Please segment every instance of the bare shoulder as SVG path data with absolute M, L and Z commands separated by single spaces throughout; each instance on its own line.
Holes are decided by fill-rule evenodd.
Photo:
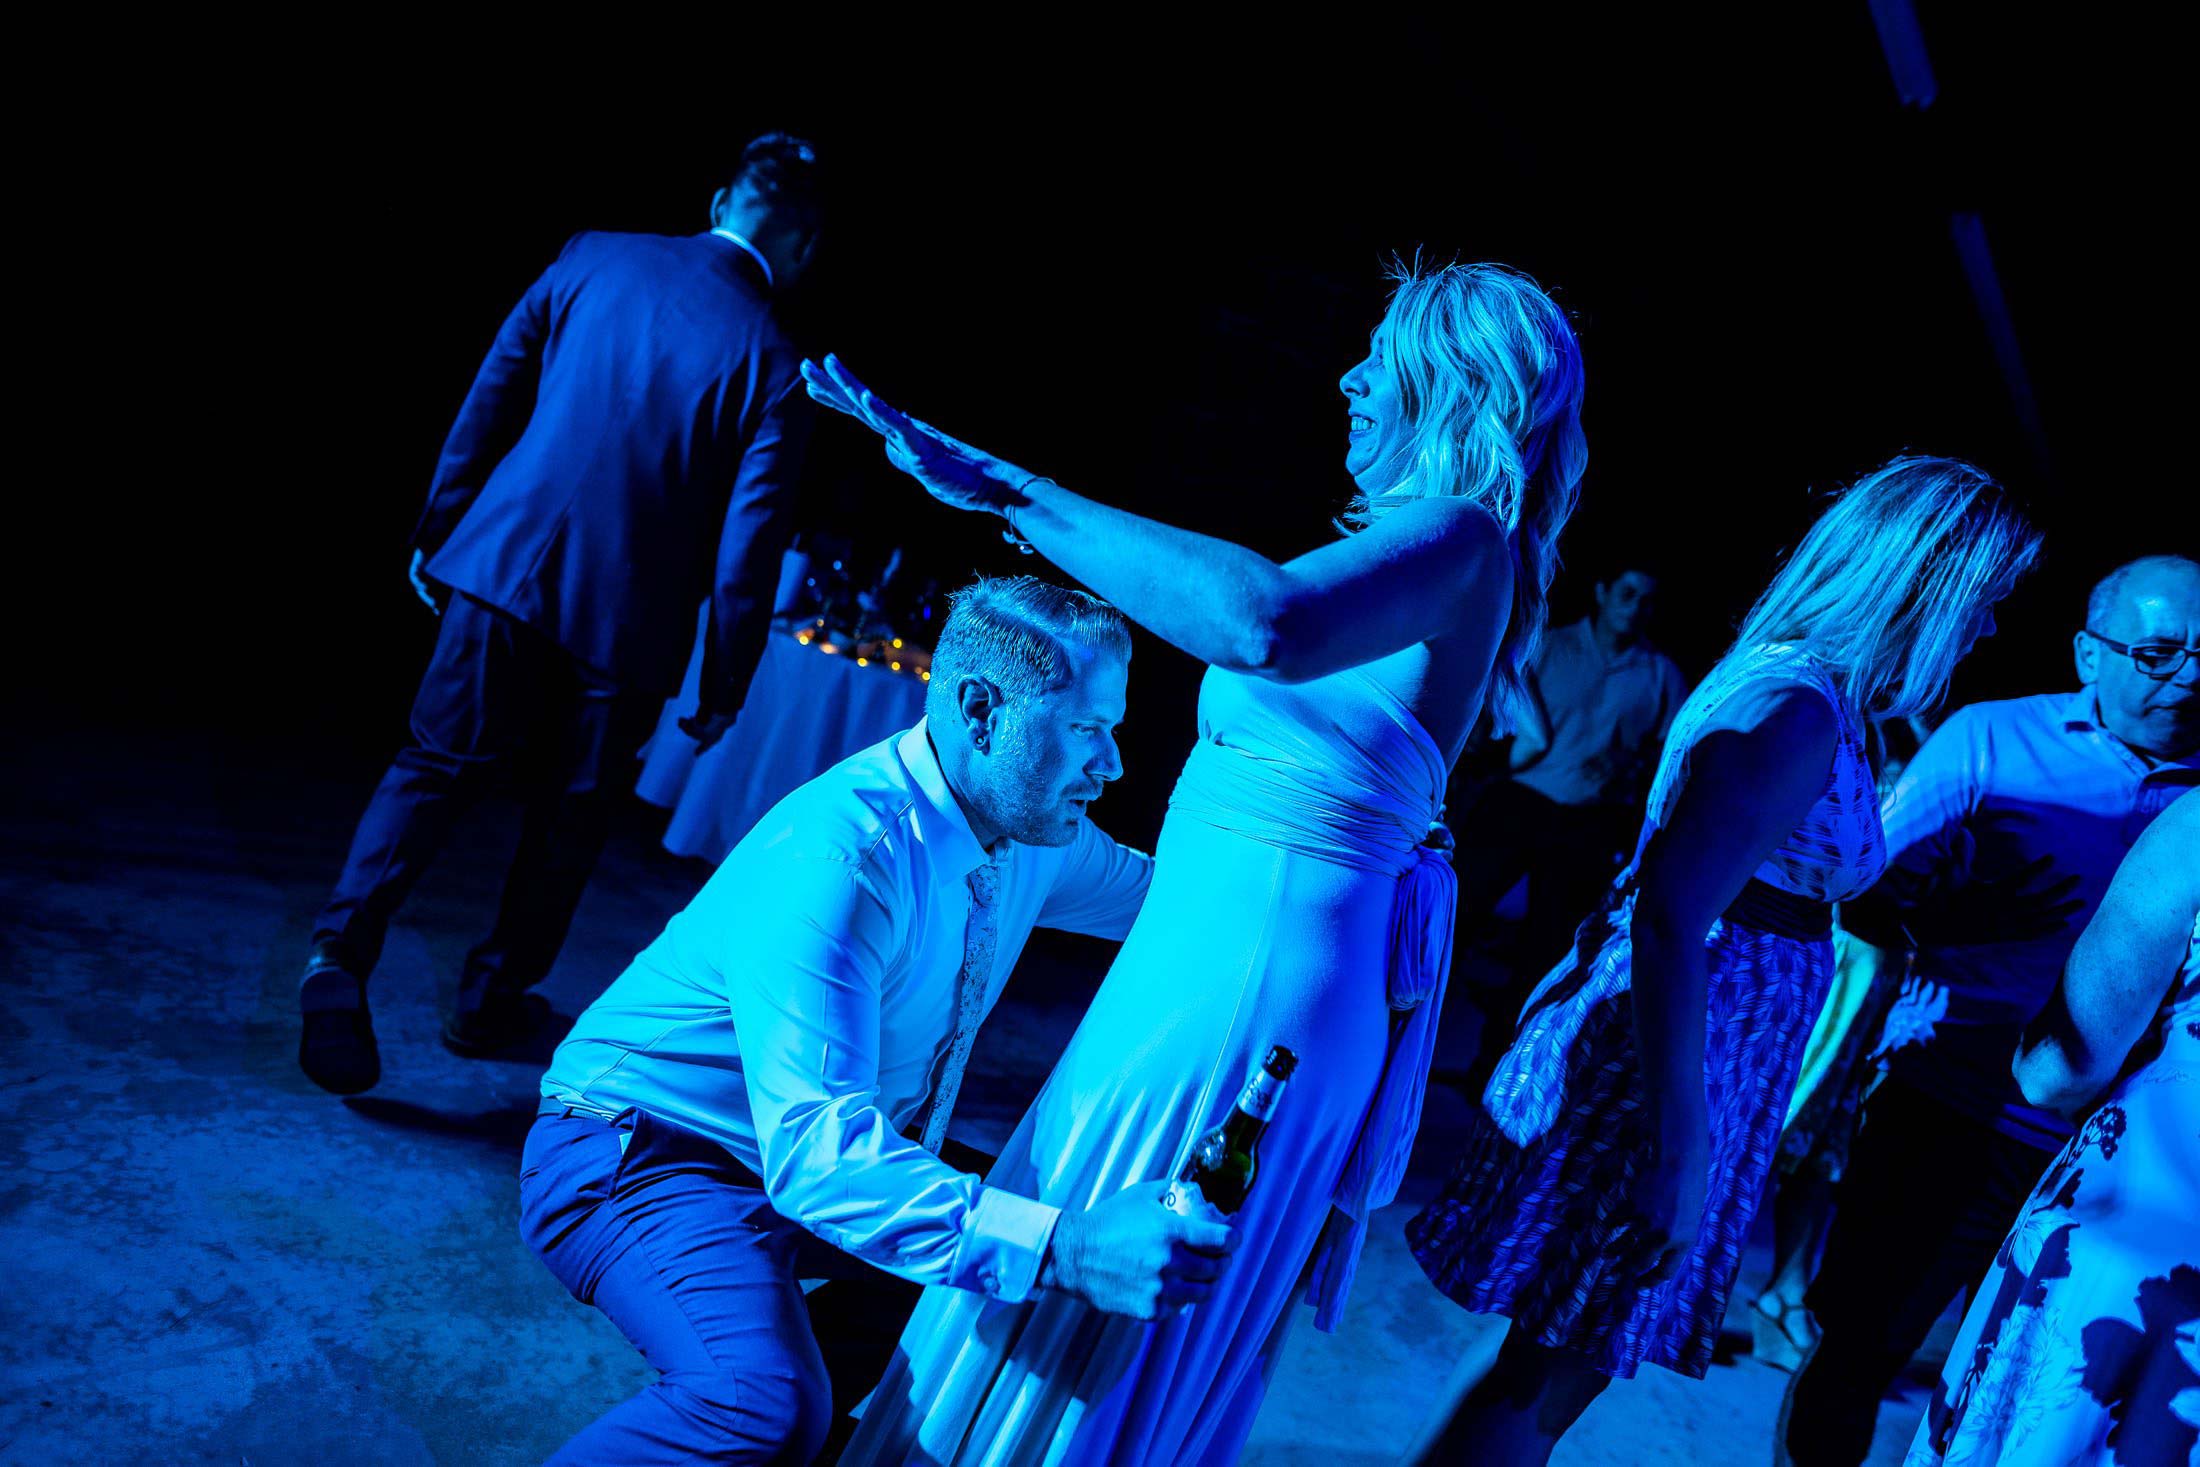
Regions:
M 1801 751 L 1822 749 L 1829 758 L 1838 738 L 1839 724 L 1834 707 L 1825 694 L 1811 684 L 1779 678 L 1763 678 L 1746 683 L 1726 698 L 1704 723 L 1704 733 L 1723 731 L 1751 736 Z
M 1839 724 L 1828 698 L 1812 686 L 1784 681 L 1763 681 L 1747 685 L 1731 694 L 1695 734 L 1686 755 L 1688 773 L 1682 802 L 1699 808 L 1718 809 L 1745 827 L 1785 828 L 1821 794 L 1838 746 Z
M 2177 798 L 2151 822 L 2135 844 L 2125 863 L 2165 892 L 2176 894 L 2187 909 L 2200 904 L 2200 791 L 2190 791 Z
M 2200 854 L 2194 843 L 2200 839 L 2200 790 L 2196 788 L 2180 796 L 2161 812 L 2142 837 L 2143 842 L 2164 848 L 2166 853 L 2181 852 L 2189 856 Z
M 1501 637 L 1514 593 L 1515 566 L 1507 531 L 1495 515 L 1483 504 L 1455 498 L 1434 498 L 1401 508 L 1392 516 L 1413 514 L 1412 528 L 1427 544 L 1425 555 L 1431 573 L 1449 580 L 1458 597 L 1458 618 L 1446 630 L 1445 635 L 1466 635 L 1469 645 L 1478 645 L 1483 637 Z
M 1389 513 L 1378 527 L 1389 538 L 1395 553 L 1413 559 L 1426 573 L 1443 574 L 1443 568 L 1455 568 L 1462 586 L 1475 588 L 1491 597 L 1493 605 L 1502 605 L 1511 598 L 1513 566 L 1506 529 L 1488 507 L 1466 500 L 1445 497 L 1414 501 Z
M 1415 501 L 1390 513 L 1388 520 L 1402 523 L 1417 533 L 1473 547 L 1501 546 L 1506 542 L 1506 531 L 1494 513 L 1482 503 L 1454 497 L 1434 497 Z

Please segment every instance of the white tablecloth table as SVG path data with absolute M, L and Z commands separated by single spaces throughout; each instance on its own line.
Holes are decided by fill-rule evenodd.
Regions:
M 700 672 L 700 641 L 691 659 L 680 695 L 666 703 L 654 736 L 643 752 L 644 765 L 636 791 L 642 799 L 672 811 L 663 842 L 674 853 L 719 862 L 764 814 L 784 796 L 848 756 L 915 724 L 922 715 L 926 683 L 916 675 L 857 665 L 853 656 L 820 652 L 776 627 L 769 637 L 738 720 L 715 746 L 698 756 L 694 741 L 678 729 L 677 719 L 694 711 Z

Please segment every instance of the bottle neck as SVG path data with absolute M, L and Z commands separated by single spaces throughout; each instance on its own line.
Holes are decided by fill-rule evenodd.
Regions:
M 1262 1068 L 1249 1080 L 1225 1126 L 1226 1131 L 1234 1142 L 1249 1142 L 1262 1132 L 1271 1117 L 1286 1082 Z

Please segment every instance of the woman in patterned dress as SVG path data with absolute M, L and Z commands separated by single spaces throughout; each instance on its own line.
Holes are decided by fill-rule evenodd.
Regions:
M 1456 1303 L 1513 1320 L 1492 1367 L 1455 1383 L 1458 1396 L 1421 1445 L 1421 1463 L 1540 1463 L 1612 1376 L 1628 1377 L 1646 1360 L 1700 1378 L 1707 1366 L 1752 1219 L 1768 1177 L 1800 1057 L 1831 978 L 1830 904 L 1870 885 L 1884 862 L 1865 718 L 1929 707 L 2037 550 L 2038 536 L 1983 472 L 1952 459 L 1900 458 L 1862 479 L 1824 513 L 1745 620 L 1734 646 L 1685 704 L 1667 738 L 1634 860 L 1525 1007 L 1517 1035 L 1485 1091 L 1473 1134 L 1444 1193 L 1409 1224 L 1409 1240 L 1426 1273 Z
M 2200 796 L 2186 794 L 2156 819 L 2135 844 L 2068 960 L 2060 987 L 2031 1031 L 2015 1069 L 2026 1099 L 2077 1114 L 2114 1084 L 2045 1173 L 1975 1296 L 1907 1460 L 1908 1467 L 2062 1467 L 2068 1463 L 2164 1464 L 2200 1462 L 2200 1354 L 2188 1355 L 2200 1316 Z

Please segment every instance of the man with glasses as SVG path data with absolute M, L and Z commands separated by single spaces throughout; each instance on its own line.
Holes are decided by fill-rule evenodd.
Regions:
M 1790 1386 L 1780 1429 L 1789 1460 L 1801 1467 L 1861 1464 L 1868 1455 L 1879 1402 L 1953 1298 L 1982 1278 L 2024 1199 L 2071 1129 L 2064 1118 L 2025 1105 L 2010 1072 L 2021 1031 L 2042 1007 L 2124 854 L 2156 815 L 2200 780 L 2200 567 L 2185 556 L 2155 555 L 2116 568 L 2093 588 L 2074 647 L 2079 691 L 1973 704 L 1951 715 L 1904 770 L 1883 811 L 1890 863 L 1879 885 L 1842 909 L 1844 927 L 1880 947 L 1911 953 L 1911 975 L 1879 1041 L 1889 1073 L 1872 1097 L 1840 1185 L 1821 1267 L 1806 1300 L 1823 1334 Z

